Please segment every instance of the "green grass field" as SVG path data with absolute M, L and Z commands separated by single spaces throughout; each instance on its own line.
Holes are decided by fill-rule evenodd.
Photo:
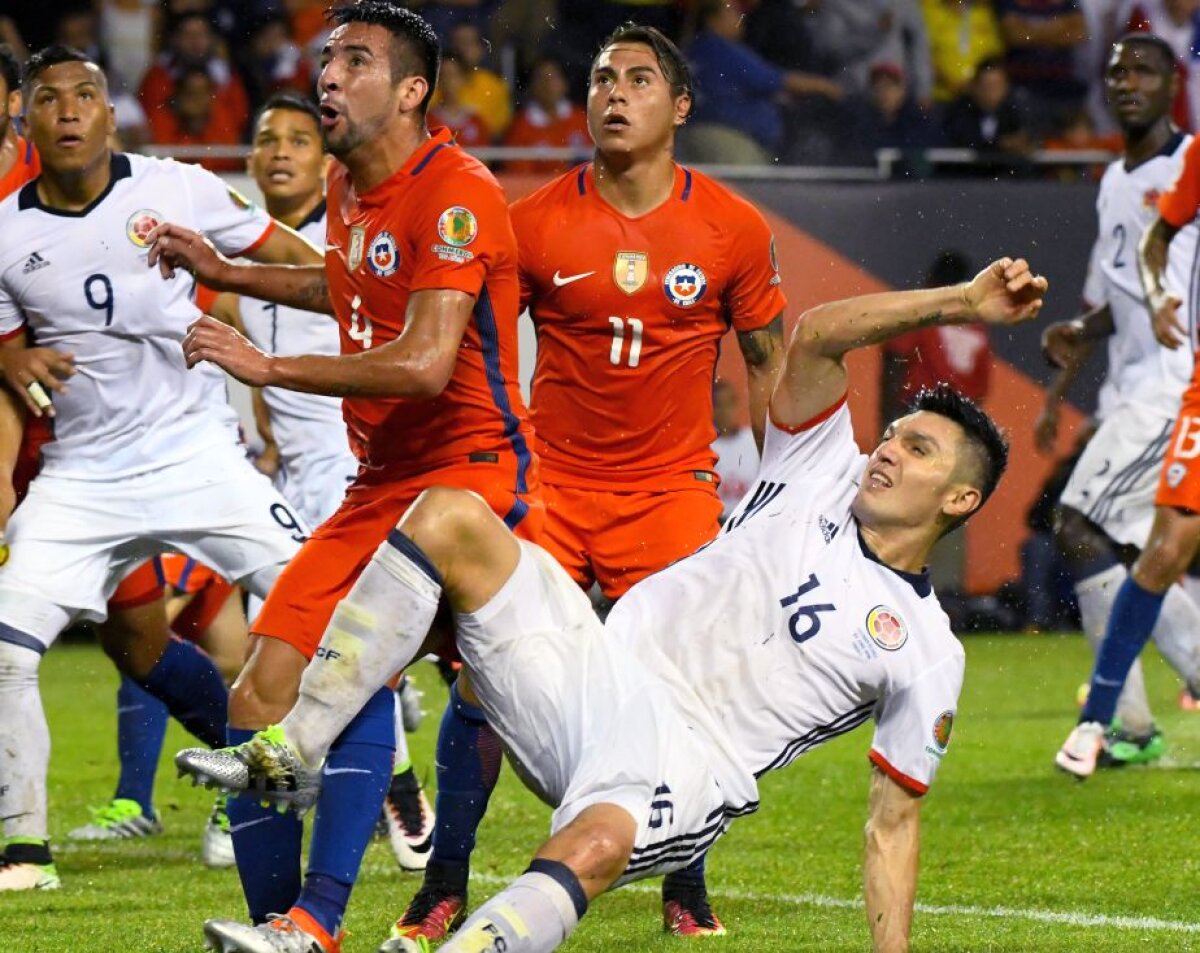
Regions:
M 1200 792 L 1200 715 L 1184 715 L 1174 707 L 1175 682 L 1156 657 L 1147 665 L 1147 679 L 1160 722 L 1171 742 L 1170 765 L 1105 773 L 1081 785 L 1052 770 L 1052 755 L 1072 724 L 1074 695 L 1090 664 L 1082 639 L 1066 637 L 967 638 L 967 679 L 950 752 L 925 808 L 922 866 L 913 948 L 916 952 L 1200 950 L 1200 842 L 1195 821 Z M 748 951 L 860 951 L 870 948 L 860 898 L 859 865 L 867 785 L 870 729 L 865 726 L 764 781 L 761 812 L 736 824 L 709 862 L 715 905 L 731 932 L 727 938 L 699 941 L 706 948 Z M 0 895 L 0 950 L 4 953 L 180 953 L 203 949 L 199 925 L 205 917 L 245 915 L 234 871 L 207 871 L 198 862 L 198 839 L 212 799 L 176 779 L 165 758 L 157 791 L 167 833 L 147 841 L 81 848 L 58 841 L 57 858 L 64 885 L 57 893 Z M 68 646 L 48 653 L 41 679 L 54 742 L 51 782 L 51 830 L 60 837 L 110 796 L 115 774 L 115 674 L 97 650 Z M 472 888 L 475 903 L 521 870 L 546 829 L 548 813 L 506 770 L 481 833 Z M 576 951 L 677 950 L 681 942 L 660 934 L 656 883 L 624 889 L 597 902 L 566 949 Z M 419 880 L 396 869 L 385 843 L 371 847 L 348 915 L 346 953 L 372 953 Z M 417 765 L 428 767 L 444 694 L 435 672 L 423 665 L 417 673 L 429 714 L 412 744 Z M 172 726 L 166 755 L 187 742 Z

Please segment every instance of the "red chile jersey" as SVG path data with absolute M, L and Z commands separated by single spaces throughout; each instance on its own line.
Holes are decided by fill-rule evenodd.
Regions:
M 333 307 L 340 329 L 342 354 L 353 354 L 387 344 L 403 332 L 410 293 L 428 289 L 454 289 L 476 297 L 476 305 L 462 340 L 452 377 L 442 393 L 431 399 L 352 397 L 342 401 L 352 449 L 367 471 L 390 478 L 403 478 L 479 460 L 500 462 L 514 478 L 518 494 L 533 480 L 528 416 L 517 383 L 517 322 L 519 294 L 516 243 L 501 187 L 483 165 L 454 144 L 448 130 L 439 127 L 395 175 L 363 194 L 356 194 L 344 166 L 334 163 L 328 178 L 326 270 Z

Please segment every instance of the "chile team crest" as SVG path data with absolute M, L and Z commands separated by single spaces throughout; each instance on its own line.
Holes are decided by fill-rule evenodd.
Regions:
M 367 255 L 368 264 L 372 272 L 380 278 L 388 277 L 399 268 L 399 254 L 395 240 L 391 233 L 385 230 L 379 233 L 372 239 Z
M 127 221 L 127 236 L 131 242 L 140 249 L 146 249 L 148 245 L 148 237 L 150 233 L 161 222 L 161 216 L 156 210 L 142 209 L 133 213 Z
M 668 270 L 665 276 L 663 285 L 665 294 L 671 302 L 680 307 L 689 308 L 698 303 L 704 296 L 707 286 L 707 279 L 702 269 L 692 263 L 681 263 Z
M 872 640 L 881 648 L 887 651 L 896 651 L 904 645 L 908 637 L 908 630 L 904 621 L 896 611 L 885 605 L 879 605 L 872 609 L 867 617 L 866 628 Z

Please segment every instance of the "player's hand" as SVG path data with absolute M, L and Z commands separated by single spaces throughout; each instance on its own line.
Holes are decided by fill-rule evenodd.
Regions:
M 172 223 L 163 223 L 148 234 L 149 251 L 147 261 L 149 267 L 157 266 L 164 279 L 173 278 L 177 267 L 192 273 L 199 282 L 216 291 L 225 290 L 221 282 L 222 276 L 231 263 L 200 233 Z
M 1170 293 L 1164 293 L 1151 299 L 1152 325 L 1155 338 L 1163 346 L 1171 350 L 1179 348 L 1188 338 L 1188 332 L 1178 314 L 1178 310 L 1182 303 L 1181 299 Z
M 233 328 L 208 315 L 202 315 L 200 319 L 191 325 L 183 341 L 183 348 L 187 365 L 190 369 L 203 360 L 217 365 L 237 379 L 250 386 L 264 386 L 269 384 L 271 357 L 253 346 L 246 338 Z
M 1071 367 L 1078 362 L 1086 348 L 1086 342 L 1083 336 L 1084 330 L 1082 323 L 1078 321 L 1064 321 L 1051 324 L 1043 332 L 1041 340 L 1042 352 L 1048 363 L 1061 369 Z
M 12 391 L 22 400 L 29 412 L 38 417 L 56 415 L 50 399 L 50 392 L 64 393 L 67 389 L 64 382 L 75 374 L 74 359 L 72 354 L 45 347 L 27 348 L 0 348 L 0 373 Z
M 273 442 L 266 442 L 262 452 L 255 458 L 254 465 L 257 470 L 270 478 L 274 478 L 278 474 L 280 467 L 280 457 L 278 445 Z
M 1030 320 L 1040 312 L 1049 282 L 1042 276 L 1034 275 L 1025 259 L 1002 258 L 988 265 L 964 289 L 964 298 L 979 320 L 989 324 L 1011 325 Z
M 1036 451 L 1041 455 L 1048 456 L 1054 453 L 1058 435 L 1060 419 L 1060 412 L 1057 404 L 1047 404 L 1039 415 L 1034 425 L 1034 442 Z

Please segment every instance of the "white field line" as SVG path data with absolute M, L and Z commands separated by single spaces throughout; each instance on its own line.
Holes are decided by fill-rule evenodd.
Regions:
M 914 906 L 917 912 L 927 915 L 1023 920 L 1085 928 L 1092 928 L 1191 933 L 1200 933 L 1200 923 L 1166 920 L 1150 917 L 1118 916 L 1077 912 L 1013 908 L 1009 907 L 980 907 L 964 905 L 935 905 L 918 903 Z M 748 891 L 718 889 L 711 892 L 711 897 L 752 902 L 760 902 L 834 909 L 861 909 L 865 905 L 861 899 L 845 899 L 813 894 L 766 894 Z M 634 885 L 620 889 L 641 893 L 659 894 L 658 885 Z M 506 884 L 512 881 L 490 874 L 471 877 L 487 883 Z

